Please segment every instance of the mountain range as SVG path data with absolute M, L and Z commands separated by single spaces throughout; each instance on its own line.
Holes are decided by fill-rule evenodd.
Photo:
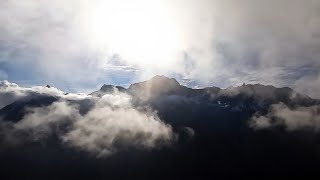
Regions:
M 320 149 L 318 127 L 320 127 L 320 100 L 310 98 L 287 87 L 279 88 L 270 85 L 250 84 L 222 89 L 218 87 L 209 87 L 201 89 L 194 89 L 180 85 L 177 80 L 163 76 L 156 76 L 149 80 L 133 84 L 127 88 L 111 85 L 104 85 L 98 90 L 86 95 L 67 94 L 49 86 L 39 88 L 35 90 L 26 89 L 10 90 L 11 86 L 2 84 L 0 88 L 0 97 L 6 102 L 0 110 L 1 123 L 0 134 L 1 145 L 0 152 L 1 167 L 3 176 L 26 177 L 36 175 L 37 178 L 47 175 L 57 178 L 62 174 L 69 177 L 126 179 L 127 178 L 160 179 L 180 179 L 184 178 L 199 179 L 227 178 L 296 177 L 319 176 L 317 165 L 320 161 Z M 141 142 L 136 142 L 129 146 L 128 140 L 121 135 L 120 140 L 112 141 L 112 149 L 117 149 L 116 153 L 104 157 L 99 155 L 87 153 L 87 147 L 83 149 L 86 144 L 81 144 L 80 151 L 71 147 L 60 141 L 66 137 L 61 135 L 76 126 L 77 117 L 83 118 L 93 113 L 97 106 L 102 107 L 100 99 L 108 99 L 103 106 L 110 106 L 111 112 L 102 109 L 98 115 L 112 112 L 119 109 L 124 109 L 121 114 L 128 114 L 128 125 L 132 126 L 130 120 L 132 109 L 148 117 L 154 117 L 172 129 L 172 137 L 169 143 L 163 143 L 165 138 L 161 138 L 155 142 L 156 148 L 143 148 L 148 145 L 135 146 Z M 50 131 L 45 137 L 30 141 L 25 139 L 21 144 L 19 139 L 39 133 L 44 133 L 29 129 L 17 130 L 23 122 L 40 123 L 29 119 L 37 113 L 42 115 L 51 124 L 42 131 Z M 55 105 L 63 100 L 70 107 L 69 111 L 76 109 L 80 113 L 76 116 L 61 115 L 59 108 L 54 109 Z M 150 140 L 153 130 L 143 135 L 138 133 L 138 138 L 129 138 L 130 141 L 137 139 Z M 59 116 L 60 123 L 51 123 L 54 116 Z M 126 130 L 120 133 L 131 135 Z M 69 121 L 61 121 L 60 119 L 72 119 Z M 42 107 L 50 107 L 43 111 Z M 127 101 L 131 103 L 122 103 Z

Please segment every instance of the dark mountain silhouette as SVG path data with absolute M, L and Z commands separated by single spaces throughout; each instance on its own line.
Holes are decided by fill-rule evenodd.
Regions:
M 132 95 L 134 107 L 149 107 L 158 113 L 160 119 L 171 125 L 178 138 L 177 142 L 171 146 L 149 151 L 138 149 L 127 149 L 107 158 L 97 158 L 80 151 L 71 150 L 53 140 L 48 143 L 34 143 L 25 145 L 21 148 L 11 148 L 0 151 L 1 169 L 5 175 L 20 177 L 27 177 L 36 174 L 38 178 L 43 176 L 60 179 L 62 174 L 69 178 L 126 179 L 138 178 L 149 179 L 214 179 L 233 178 L 248 179 L 300 177 L 302 178 L 310 176 L 320 177 L 318 166 L 320 159 L 319 132 L 305 130 L 289 132 L 281 126 L 258 131 L 249 127 L 249 120 L 256 113 L 266 114 L 272 104 L 283 103 L 290 107 L 319 105 L 320 101 L 296 92 L 289 88 L 279 88 L 257 84 L 221 89 L 217 87 L 211 87 L 200 89 L 193 89 L 180 85 L 175 79 L 162 76 L 156 76 L 150 80 L 133 84 L 127 89 L 119 86 L 103 85 L 100 90 L 90 94 L 97 98 L 109 93 L 120 92 Z M 9 121 L 19 122 L 28 107 L 36 107 L 47 106 L 60 99 L 52 96 L 38 96 L 28 99 L 21 99 L 6 106 L 0 110 L 0 116 Z M 74 100 L 68 102 L 82 107 L 82 114 L 86 114 L 93 105 L 90 100 Z
M 44 106 L 48 106 L 59 99 L 56 97 L 45 95 L 38 95 L 36 96 L 23 98 L 8 105 L 0 109 L 0 115 L 4 121 L 9 121 L 16 122 L 22 119 L 26 112 L 28 108 L 32 108 Z

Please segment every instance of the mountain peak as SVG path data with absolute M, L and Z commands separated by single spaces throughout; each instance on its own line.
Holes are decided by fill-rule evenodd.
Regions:
M 104 84 L 100 89 L 100 91 L 105 92 L 112 92 L 116 89 L 120 91 L 121 92 L 126 90 L 124 87 L 120 86 L 108 85 Z
M 165 76 L 159 75 L 157 75 L 152 78 L 148 80 L 142 82 L 136 83 L 130 85 L 129 89 L 131 89 L 138 86 L 144 86 L 146 89 L 146 87 L 151 88 L 151 87 L 159 89 L 164 89 L 162 88 L 171 89 L 176 89 L 180 87 L 180 86 L 179 82 L 175 79 L 173 78 L 169 78 Z
M 100 91 L 106 92 L 107 91 L 114 91 L 112 90 L 116 87 L 113 85 L 108 85 L 104 84 L 100 89 Z
M 177 90 L 181 88 L 181 86 L 176 79 L 172 78 L 167 78 L 169 77 L 157 75 L 152 78 L 148 80 L 143 82 L 137 83 L 130 85 L 129 90 L 132 93 L 142 97 L 147 96 L 145 97 L 153 96 L 157 96 L 162 94 L 166 94 Z
M 99 97 L 105 96 L 103 95 L 107 94 L 111 94 L 115 92 L 115 91 L 122 92 L 126 92 L 127 90 L 127 89 L 121 86 L 117 86 L 104 84 L 100 89 L 100 90 L 93 92 L 89 95 L 91 95 Z
M 149 80 L 146 81 L 150 81 L 154 83 L 160 83 L 164 84 L 168 83 L 175 84 L 179 86 L 180 85 L 178 81 L 174 78 L 169 78 L 165 76 L 161 75 L 157 75 L 155 76 Z

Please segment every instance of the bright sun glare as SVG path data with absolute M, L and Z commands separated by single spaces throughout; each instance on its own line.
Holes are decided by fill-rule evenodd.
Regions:
M 100 1 L 91 13 L 90 30 L 91 37 L 98 46 L 107 49 L 110 53 L 118 54 L 123 58 L 130 63 L 144 67 L 147 65 L 154 64 L 156 60 L 158 66 L 163 67 L 170 66 L 170 62 L 177 54 L 177 53 L 182 51 L 182 32 L 179 28 L 179 23 L 172 8 L 165 3 L 165 1 L 158 1 L 140 0 L 136 1 L 128 0 L 109 0 L 105 1 Z

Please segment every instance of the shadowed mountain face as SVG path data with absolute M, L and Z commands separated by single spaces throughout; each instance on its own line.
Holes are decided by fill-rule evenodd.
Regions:
M 21 99 L 10 104 L 6 106 L 0 110 L 0 116 L 2 116 L 2 119 L 6 121 L 11 121 L 15 122 L 21 120 L 26 112 L 27 109 L 29 108 L 45 106 L 48 106 L 54 102 L 58 100 L 58 98 L 50 96 L 39 95 L 39 96 L 29 98 L 29 97 Z
M 1 127 L 1 143 L 2 147 L 0 152 L 1 168 L 4 175 L 12 177 L 49 177 L 53 178 L 70 177 L 97 179 L 130 179 L 134 178 L 153 179 L 175 179 L 252 178 L 302 177 L 313 176 L 319 176 L 317 167 L 320 161 L 320 139 L 318 131 L 320 120 L 320 101 L 295 92 L 289 88 L 278 88 L 271 86 L 257 85 L 245 85 L 223 89 L 216 87 L 210 87 L 202 89 L 193 89 L 180 85 L 176 80 L 161 76 L 156 76 L 150 80 L 134 84 L 127 89 L 119 86 L 105 85 L 85 98 L 67 99 L 68 111 L 55 106 L 66 97 L 49 94 L 23 98 L 5 106 L 0 111 L 1 121 L 5 123 Z M 8 127 L 19 127 L 33 116 L 38 111 L 46 121 L 52 123 L 55 116 L 64 114 L 63 118 L 72 119 L 66 123 L 53 124 L 49 134 L 40 140 L 27 141 L 17 145 L 8 145 Z M 169 145 L 161 145 L 165 138 L 154 140 L 158 134 L 152 133 L 166 127 L 158 126 L 145 133 L 143 129 L 147 129 L 153 124 L 146 124 L 142 126 L 143 131 L 138 131 L 132 139 L 132 129 L 123 127 L 128 126 L 138 128 L 134 122 L 134 116 L 128 113 L 134 110 L 135 114 L 143 113 L 140 119 L 155 114 L 168 126 L 172 127 L 173 136 Z M 103 132 L 113 132 L 121 123 L 122 116 L 128 119 L 119 132 L 121 136 L 116 135 L 111 144 L 112 149 L 117 149 L 116 153 L 106 156 L 96 155 L 89 152 L 93 149 L 106 148 L 104 143 L 109 137 Z M 67 139 L 63 132 L 79 126 L 75 134 L 82 137 L 73 146 L 60 139 Z M 97 134 L 92 131 L 101 131 L 103 135 L 99 140 L 98 144 L 92 143 L 88 148 L 86 142 L 92 140 L 97 141 Z M 99 122 L 116 121 L 112 128 L 104 129 L 98 127 L 110 127 Z M 118 97 L 123 97 L 125 102 L 130 101 L 130 109 L 128 103 L 121 103 Z M 142 140 L 148 143 L 141 146 L 135 146 Z M 69 115 L 69 111 L 73 112 L 75 109 L 81 113 Z M 37 108 L 30 116 L 30 108 Z M 85 135 L 76 134 L 84 129 Z M 120 113 L 114 114 L 115 110 L 123 109 Z M 153 148 L 144 148 L 151 143 Z M 49 107 L 45 111 L 38 108 Z M 21 131 L 13 131 L 13 135 L 19 133 Z M 23 134 L 30 132 L 24 129 Z M 150 117 L 146 122 L 151 122 Z M 38 123 L 43 120 L 40 117 Z M 102 116 L 106 114 L 111 116 Z
M 311 105 L 315 104 L 319 101 L 311 99 L 307 96 L 295 92 L 289 88 L 278 88 L 271 86 L 266 86 L 258 84 L 252 85 L 244 85 L 237 87 L 230 87 L 226 89 L 221 89 L 217 87 L 210 87 L 202 89 L 192 89 L 181 85 L 174 79 L 170 79 L 163 76 L 156 76 L 153 78 L 144 82 L 133 84 L 126 91 L 133 96 L 133 97 L 138 103 L 157 104 L 164 102 L 169 103 L 181 103 L 188 102 L 211 105 L 216 105 L 219 107 L 228 107 L 228 109 L 239 110 L 243 108 L 247 109 L 258 110 L 268 109 L 271 104 L 275 104 L 281 102 L 291 106 Z M 164 105 L 162 106 L 166 107 L 168 106 Z

